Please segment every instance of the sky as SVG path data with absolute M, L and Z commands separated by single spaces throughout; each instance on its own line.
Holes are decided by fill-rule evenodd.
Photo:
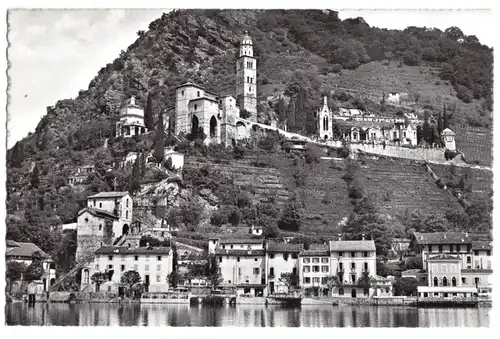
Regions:
M 58 100 L 76 97 L 80 89 L 87 89 L 89 83 L 106 64 L 111 62 L 137 38 L 136 31 L 146 30 L 149 24 L 169 9 L 130 9 L 36 10 L 9 10 L 8 21 L 8 38 L 10 45 L 8 56 L 10 63 L 8 74 L 10 79 L 7 131 L 7 148 L 12 147 L 16 142 L 35 130 L 36 126 L 46 111 L 46 107 L 54 105 Z M 341 19 L 362 16 L 370 26 L 393 29 L 403 29 L 409 26 L 417 26 L 436 27 L 443 30 L 451 26 L 459 26 L 466 35 L 476 35 L 482 43 L 493 46 L 495 35 L 491 25 L 493 19 L 491 11 L 473 10 L 345 10 L 338 13 Z

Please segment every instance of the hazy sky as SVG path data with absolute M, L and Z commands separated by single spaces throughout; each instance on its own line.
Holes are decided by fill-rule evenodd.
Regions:
M 11 45 L 8 52 L 11 65 L 9 72 L 11 86 L 9 91 L 10 99 L 8 129 L 8 148 L 34 130 L 40 119 L 46 112 L 46 107 L 54 105 L 58 100 L 76 97 L 79 90 L 88 88 L 88 84 L 96 75 L 99 69 L 111 62 L 137 38 L 136 31 L 147 29 L 149 23 L 169 10 L 153 9 L 119 9 L 105 10 L 13 10 L 9 12 L 9 41 Z M 492 46 L 495 36 L 492 27 L 492 15 L 490 11 L 454 10 L 441 11 L 403 10 L 399 11 L 375 10 L 366 10 L 354 11 L 340 11 L 341 18 L 362 16 L 369 25 L 386 28 L 403 29 L 408 26 L 436 27 L 443 30 L 451 26 L 459 26 L 466 35 L 476 35 L 482 43 Z

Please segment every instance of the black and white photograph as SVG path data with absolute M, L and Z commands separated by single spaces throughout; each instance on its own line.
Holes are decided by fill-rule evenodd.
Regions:
M 6 51 L 5 198 L 4 326 L 236 327 L 377 328 L 493 328 L 493 126 L 493 49 L 496 36 L 492 9 L 355 9 L 336 8 L 334 2 L 321 8 L 297 8 L 280 2 L 278 8 L 184 8 L 182 3 L 163 3 L 167 8 L 107 8 L 104 1 L 99 8 L 6 8 Z

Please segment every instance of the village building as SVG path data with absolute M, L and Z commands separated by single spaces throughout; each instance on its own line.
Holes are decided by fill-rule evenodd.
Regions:
M 182 170 L 184 165 L 184 154 L 176 151 L 170 148 L 165 150 L 164 159 L 168 161 L 168 159 L 170 159 L 172 166 L 173 169 L 178 170 Z
M 146 133 L 147 130 L 144 124 L 144 110 L 141 106 L 137 105 L 134 97 L 132 96 L 125 106 L 120 110 L 120 115 L 119 120 L 116 124 L 116 137 L 125 137 L 125 138 L 143 134 Z
M 291 274 L 291 284 L 297 286 L 299 281 L 299 253 L 302 247 L 298 244 L 271 242 L 266 243 L 266 266 L 267 270 L 266 274 L 268 278 L 268 294 L 279 293 L 286 293 L 290 292 L 287 285 L 281 278 L 282 274 Z
M 173 253 L 171 247 L 129 247 L 103 246 L 95 251 L 94 259 L 82 268 L 82 276 L 81 291 L 90 292 L 109 292 L 123 295 L 127 286 L 121 283 L 121 279 L 124 273 L 128 271 L 135 271 L 140 274 L 142 284 L 144 284 L 145 292 L 167 292 L 169 289 L 168 275 L 173 271 Z M 96 272 L 106 273 L 108 280 L 99 286 L 93 283 L 91 277 Z
M 458 232 L 448 232 L 420 233 L 416 232 L 412 235 L 410 247 L 417 255 L 421 255 L 423 270 L 418 273 L 419 282 L 423 283 L 422 273 L 427 273 L 427 286 L 418 286 L 419 297 L 441 297 L 445 298 L 460 297 L 471 297 L 477 294 L 479 289 L 491 292 L 492 258 L 492 252 L 491 241 L 487 235 Z M 417 274 L 403 272 L 403 276 L 415 275 L 417 279 Z
M 236 98 L 241 111 L 246 111 L 251 115 L 247 118 L 252 121 L 256 121 L 257 115 L 257 59 L 254 55 L 252 39 L 246 31 L 240 44 L 239 56 L 236 65 L 236 81 L 237 85 L 236 92 Z
M 68 184 L 71 186 L 80 185 L 85 183 L 88 179 L 90 174 L 94 172 L 96 166 L 92 165 L 88 165 L 77 168 L 76 172 L 68 177 Z
M 306 295 L 311 295 L 318 296 L 321 294 L 327 296 L 329 293 L 327 282 L 328 277 L 332 275 L 332 269 L 330 261 L 330 253 L 328 245 L 324 244 L 325 245 L 311 245 L 310 249 L 301 251 L 299 263 L 300 285 L 305 291 Z
M 210 239 L 216 241 L 216 243 L 209 243 L 209 251 L 212 246 L 218 261 L 223 281 L 220 286 L 236 289 L 237 294 L 251 295 L 257 297 L 262 297 L 267 295 L 266 275 L 266 257 L 263 239 Z
M 132 221 L 133 201 L 131 195 L 127 192 L 101 192 L 87 198 L 87 207 L 79 211 L 77 219 L 77 252 L 76 254 L 77 262 L 90 256 L 100 247 L 113 245 L 117 239 L 129 234 Z
M 27 242 L 18 242 L 7 239 L 6 244 L 5 262 L 18 262 L 23 264 L 27 267 L 35 261 L 40 261 L 42 265 L 43 273 L 39 281 L 41 285 L 42 291 L 46 291 L 56 281 L 56 269 L 54 261 L 50 257 L 50 256 L 43 251 L 35 244 Z M 28 282 L 23 281 L 23 277 L 17 281 L 8 281 L 8 290 L 13 293 L 24 293 Z
M 455 137 L 455 133 L 451 130 L 448 128 L 446 128 L 442 131 L 441 136 L 442 140 L 445 146 L 445 148 L 451 151 L 455 151 L 456 149 Z

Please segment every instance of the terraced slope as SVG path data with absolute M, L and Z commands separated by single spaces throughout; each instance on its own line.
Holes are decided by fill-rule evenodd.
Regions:
M 469 163 L 475 163 L 490 167 L 492 166 L 493 156 L 492 152 L 493 148 L 493 136 L 490 129 L 482 128 L 476 128 L 464 126 L 454 126 L 453 129 L 456 134 L 456 146 L 460 151 L 464 152 L 466 158 Z
M 422 163 L 415 162 L 399 159 L 387 159 L 381 158 L 377 159 L 369 158 L 365 158 L 362 162 L 362 172 L 369 193 L 376 198 L 377 203 L 383 212 L 393 215 L 403 215 L 407 209 L 411 212 L 417 209 L 428 214 L 433 213 L 443 215 L 449 210 L 463 209 L 457 201 L 450 193 L 439 188 L 425 168 Z

